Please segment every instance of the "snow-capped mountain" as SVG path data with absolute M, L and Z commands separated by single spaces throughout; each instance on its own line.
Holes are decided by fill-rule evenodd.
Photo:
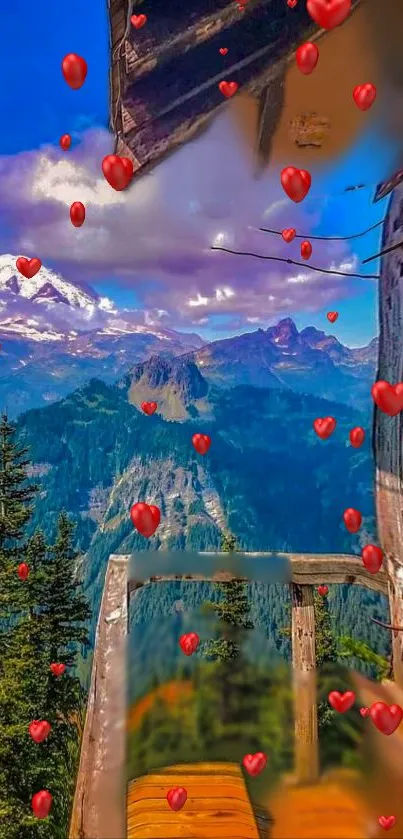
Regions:
M 0 408 L 7 406 L 10 415 L 60 398 L 93 376 L 112 383 L 132 365 L 149 357 L 152 353 L 176 355 L 201 347 L 204 343 L 196 334 L 183 334 L 161 327 L 158 323 L 147 325 L 142 315 L 134 311 L 118 311 L 110 299 L 100 296 L 92 289 L 68 281 L 44 265 L 33 279 L 24 278 L 16 267 L 17 256 L 7 255 L 0 256 Z

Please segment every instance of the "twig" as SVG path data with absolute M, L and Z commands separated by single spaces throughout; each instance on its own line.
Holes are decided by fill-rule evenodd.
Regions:
M 294 238 L 299 239 L 297 238 L 313 240 L 334 241 L 346 241 L 356 239 L 362 237 L 378 227 L 384 224 L 386 217 L 359 233 L 353 234 L 349 236 L 315 236 L 307 234 L 306 235 L 300 234 L 296 234 Z M 282 235 L 282 231 L 260 227 L 259 226 L 259 231 L 273 234 Z
M 384 628 L 388 629 L 392 631 L 403 631 L 403 626 L 395 626 L 378 620 L 371 617 L 370 619 L 376 624 Z
M 365 275 L 354 273 L 348 273 L 330 269 L 326 269 L 311 265 L 307 262 L 303 263 L 287 258 L 263 255 L 250 252 L 242 252 L 222 247 L 212 246 L 211 249 L 228 253 L 235 255 L 247 256 L 265 260 L 270 260 L 289 264 L 293 265 L 324 274 L 335 275 L 363 279 L 379 279 L 379 275 Z

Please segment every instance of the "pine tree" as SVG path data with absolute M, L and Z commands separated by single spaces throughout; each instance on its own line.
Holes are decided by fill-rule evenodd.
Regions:
M 72 527 L 64 513 L 60 518 L 56 544 L 51 548 L 47 547 L 43 534 L 37 531 L 26 544 L 24 540 L 24 529 L 31 515 L 31 502 L 37 488 L 27 483 L 30 464 L 26 457 L 27 452 L 15 443 L 13 427 L 4 416 L 0 423 L 0 839 L 66 839 L 79 747 L 79 726 L 83 709 L 83 694 L 78 678 L 68 671 L 59 679 L 55 678 L 48 667 L 52 661 L 66 663 L 71 669 L 76 664 L 77 647 L 86 641 L 86 622 L 89 617 L 89 610 L 79 589 L 80 584 L 76 576 L 76 555 L 72 547 Z M 31 796 L 41 789 L 48 789 L 53 796 L 54 804 L 48 819 L 38 820 L 32 813 Z M 47 720 L 52 728 L 48 737 L 43 743 L 34 743 L 27 728 L 33 720 Z M 24 560 L 30 568 L 29 578 L 22 582 L 17 575 L 17 565 Z

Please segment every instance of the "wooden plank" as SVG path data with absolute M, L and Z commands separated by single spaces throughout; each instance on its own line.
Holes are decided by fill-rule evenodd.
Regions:
M 375 408 L 374 421 L 374 448 L 376 467 L 376 499 L 378 532 L 381 545 L 385 553 L 385 561 L 389 582 L 389 595 L 391 624 L 403 626 L 403 421 L 402 412 L 392 418 Z M 379 368 L 376 378 L 395 384 L 403 380 L 403 285 L 401 277 L 402 251 L 396 250 L 381 258 L 381 278 L 379 284 L 379 317 L 380 327 L 379 350 Z M 382 248 L 392 245 L 401 238 L 403 223 L 400 204 L 403 200 L 403 184 L 399 184 L 394 191 L 390 200 L 383 231 Z M 393 632 L 392 636 L 394 677 L 397 683 L 403 688 L 403 632 Z
M 359 585 L 388 596 L 388 582 L 385 570 L 381 569 L 376 575 L 370 574 L 363 565 L 361 558 L 354 555 L 334 554 L 290 554 L 281 552 L 263 552 L 259 554 L 254 553 L 253 556 L 259 556 L 265 561 L 277 557 L 287 559 L 291 566 L 292 572 L 292 581 L 301 585 L 340 584 Z M 228 580 L 236 580 L 247 581 L 246 577 L 237 577 L 223 571 L 212 576 L 206 576 L 202 574 L 155 576 L 144 581 L 133 579 L 128 581 L 129 593 L 134 592 L 140 588 L 153 582 L 160 582 L 178 580 L 184 580 L 195 581 L 199 580 L 216 582 Z M 202 553 L 200 555 L 202 566 Z
M 295 747 L 295 765 L 297 781 L 304 784 L 316 783 L 319 776 L 319 762 L 317 708 L 316 662 L 315 643 L 315 621 L 313 588 L 311 586 L 292 584 L 292 650 L 294 693 Z
M 238 764 L 202 763 L 192 765 L 184 764 L 166 768 L 155 773 L 144 776 L 129 783 L 127 801 L 127 839 L 159 839 L 216 839 L 219 830 L 220 837 L 231 839 L 260 839 L 252 807 L 248 795 L 241 769 Z M 183 809 L 176 814 L 171 811 L 166 800 L 167 791 L 174 786 L 182 786 L 187 790 L 188 798 Z

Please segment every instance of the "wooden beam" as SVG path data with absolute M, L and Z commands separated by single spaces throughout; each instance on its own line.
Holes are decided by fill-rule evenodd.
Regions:
M 311 784 L 318 782 L 319 774 L 318 723 L 317 718 L 317 691 L 315 637 L 314 591 L 312 586 L 292 584 L 291 588 L 292 600 L 292 650 L 294 693 L 295 751 L 295 769 L 297 782 L 303 784 Z
M 116 556 L 109 558 L 97 628 L 93 659 L 91 681 L 81 748 L 80 760 L 70 826 L 69 839 L 116 839 L 125 837 L 125 728 L 124 724 L 126 688 L 125 684 L 126 662 L 128 557 Z
M 287 559 L 291 566 L 291 581 L 300 585 L 341 584 L 353 584 L 362 586 L 387 596 L 388 592 L 388 583 L 385 571 L 382 569 L 375 575 L 370 574 L 363 565 L 361 558 L 353 555 L 299 554 L 292 554 L 268 552 L 259 554 L 253 553 L 254 557 L 258 556 L 265 560 L 276 557 Z M 153 582 L 160 582 L 178 580 L 201 580 L 215 582 L 229 580 L 237 580 L 247 581 L 248 577 L 239 577 L 223 570 L 212 576 L 207 576 L 203 573 L 189 574 L 156 575 L 144 580 L 134 579 L 128 579 L 129 593 Z M 225 561 L 225 554 L 223 554 L 223 565 Z M 202 568 L 202 553 L 200 555 Z

